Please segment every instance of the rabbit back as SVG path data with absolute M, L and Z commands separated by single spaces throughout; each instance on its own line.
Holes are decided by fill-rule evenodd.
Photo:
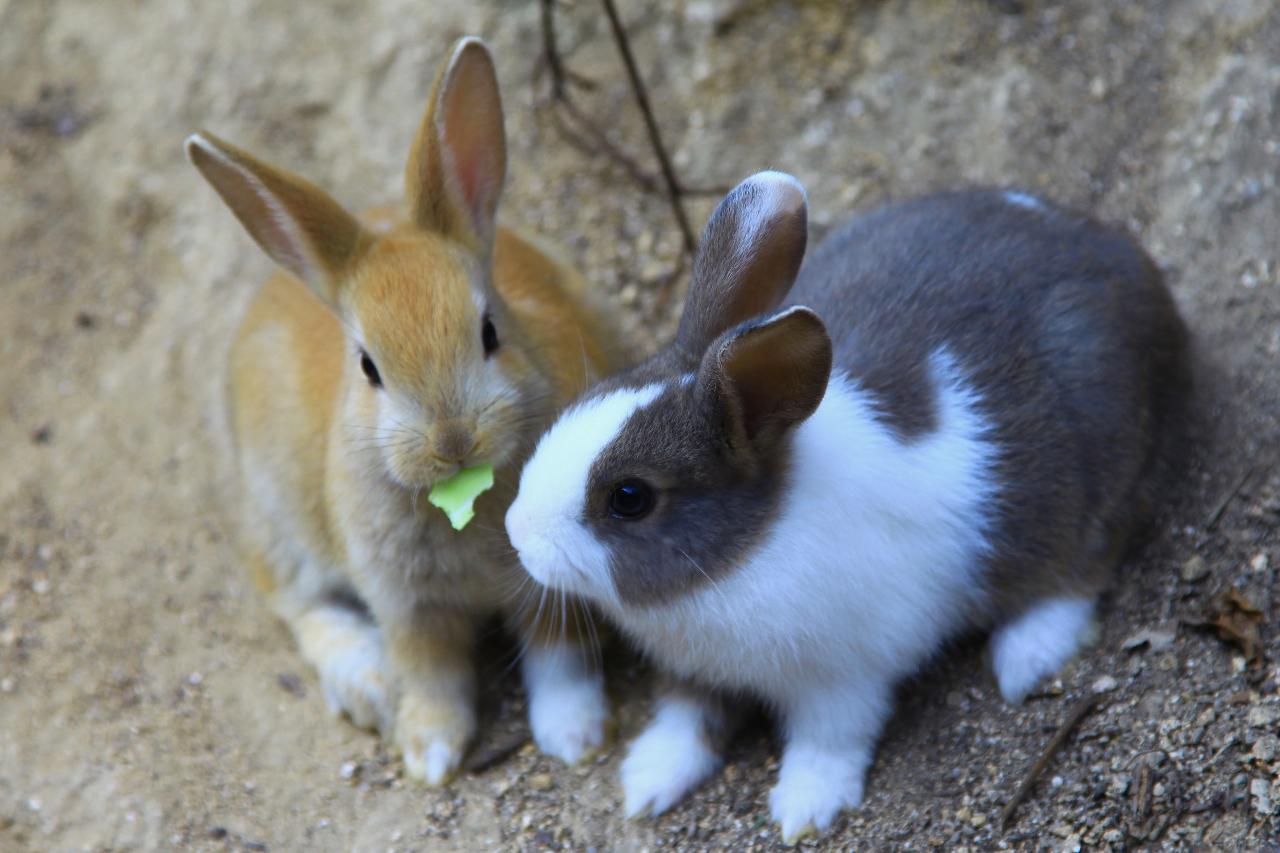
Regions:
M 942 350 L 953 360 L 977 396 L 999 452 L 994 473 L 999 486 L 993 554 L 986 575 L 994 618 L 1016 611 L 1031 601 L 1060 592 L 1088 593 L 1102 586 L 1134 530 L 1147 516 L 1166 437 L 1176 424 L 1188 390 L 1187 332 L 1157 267 L 1135 242 L 1117 230 L 1022 192 L 983 190 L 939 194 L 887 206 L 857 218 L 832 234 L 805 260 L 791 300 L 811 307 L 823 318 L 832 337 L 835 365 L 878 400 L 880 418 L 906 443 L 936 429 L 939 395 L 931 380 L 931 357 Z

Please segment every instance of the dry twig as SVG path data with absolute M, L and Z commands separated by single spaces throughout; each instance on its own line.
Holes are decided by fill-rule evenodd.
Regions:
M 1101 698 L 1101 694 L 1090 693 L 1075 704 L 1033 765 L 1029 768 L 1017 790 L 1002 812 L 1001 817 L 1001 831 L 1006 829 L 1015 810 L 1027 797 L 1030 791 L 1053 757 L 1083 718 L 1097 705 Z
M 1243 491 L 1245 487 L 1253 478 L 1259 468 L 1255 466 L 1247 469 L 1244 473 L 1218 503 L 1208 517 L 1203 527 L 1204 531 L 1212 531 L 1216 526 L 1232 501 Z
M 692 255 L 696 249 L 696 242 L 683 207 L 682 194 L 672 165 L 668 156 L 649 102 L 648 95 L 635 63 L 627 37 L 613 0 L 601 0 L 608 17 L 617 47 L 622 58 L 638 105 L 642 113 L 653 149 L 659 162 L 669 201 L 682 234 L 685 248 L 688 254 Z
M 465 763 L 466 772 L 473 775 L 481 774 L 504 762 L 519 751 L 531 739 L 528 731 L 522 731 L 497 743 L 479 748 L 471 755 Z
M 587 154 L 602 154 L 620 166 L 634 182 L 648 192 L 663 192 L 668 199 L 680 230 L 684 249 L 691 257 L 696 246 L 696 241 L 683 207 L 683 198 L 691 196 L 719 196 L 728 192 L 728 188 L 716 186 L 694 187 L 682 183 L 668 155 L 650 105 L 647 90 L 638 71 L 626 32 L 612 0 L 603 0 L 615 42 L 626 69 L 633 94 L 643 116 L 651 144 L 661 170 L 657 176 L 640 165 L 639 160 L 616 143 L 578 106 L 571 93 L 571 85 L 594 89 L 594 82 L 572 71 L 565 63 L 557 41 L 554 19 L 554 0 L 540 0 L 540 17 L 543 45 L 541 62 L 550 76 L 550 97 L 553 118 L 560 133 L 572 145 Z M 673 275 L 669 276 L 662 289 L 665 296 L 683 268 L 683 261 Z

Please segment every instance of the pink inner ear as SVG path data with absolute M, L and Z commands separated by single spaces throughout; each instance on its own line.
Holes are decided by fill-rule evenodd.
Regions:
M 490 231 L 505 170 L 505 142 L 503 134 L 501 106 L 496 86 L 487 58 L 469 55 L 461 60 L 447 86 L 438 126 L 445 153 L 444 165 L 459 196 L 454 202 L 462 206 L 470 224 L 482 235 Z
M 485 192 L 487 188 L 486 176 L 480 162 L 481 158 L 477 156 L 474 151 L 460 151 L 452 149 L 454 164 L 454 173 L 465 204 L 473 219 L 479 221 L 480 217 L 486 212 L 483 208 Z

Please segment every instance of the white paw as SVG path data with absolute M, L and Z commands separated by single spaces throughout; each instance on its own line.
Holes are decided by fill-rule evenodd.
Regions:
M 524 666 L 525 681 L 529 697 L 529 719 L 534 740 L 541 751 L 571 764 L 576 764 L 603 746 L 609 713 L 602 675 L 585 663 L 582 649 L 566 645 L 557 645 L 549 648 L 530 650 Z
M 719 768 L 721 759 L 706 741 L 703 731 L 701 711 L 688 703 L 665 703 L 651 724 L 633 743 L 621 768 L 626 816 L 630 818 L 647 814 L 658 815 L 667 810 Z
M 542 752 L 560 759 L 572 766 L 602 747 L 609 713 L 602 680 L 599 676 L 572 683 L 561 684 L 546 688 L 534 694 L 530 699 L 529 718 L 534 740 Z
M 1061 598 L 1044 601 L 1036 605 L 1015 620 L 1004 625 L 995 631 L 991 639 L 992 665 L 1002 696 L 1010 703 L 1019 704 L 1041 680 L 1057 673 L 1082 645 L 1090 628 L 1093 603 L 1090 599 Z
M 369 636 L 346 645 L 325 659 L 319 673 L 321 690 L 328 708 L 336 715 L 346 715 L 357 728 L 388 732 L 393 718 L 393 686 L 377 635 L 370 631 Z
M 828 829 L 842 808 L 856 808 L 862 803 L 865 774 L 870 756 L 858 752 L 847 754 L 827 752 L 813 747 L 789 746 L 784 755 L 778 782 L 769 795 L 772 819 L 779 824 L 784 842 L 790 844 L 811 833 L 820 833 Z
M 447 783 L 458 769 L 475 727 L 474 714 L 468 702 L 462 699 L 431 697 L 411 693 L 402 698 L 396 724 L 396 742 L 402 752 L 406 773 L 411 778 L 435 787 Z
M 403 756 L 407 775 L 433 787 L 443 785 L 453 776 L 460 764 L 463 752 L 454 745 L 443 741 L 431 741 L 419 749 L 405 751 Z

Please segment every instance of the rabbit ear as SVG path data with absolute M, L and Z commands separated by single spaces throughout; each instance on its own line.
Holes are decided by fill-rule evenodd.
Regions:
M 699 373 L 700 391 L 708 397 L 730 447 L 750 447 L 758 454 L 770 450 L 793 426 L 811 416 L 823 399 L 832 368 L 832 345 L 822 320 L 808 308 L 796 306 L 764 320 L 727 333 L 705 356 Z
M 748 319 L 774 310 L 788 293 L 800 268 L 807 242 L 807 203 L 804 189 L 794 177 L 773 171 L 755 174 L 735 187 L 717 207 L 704 231 L 675 344 L 686 354 L 697 359 L 722 332 Z
M 493 60 L 484 42 L 476 38 L 463 38 L 455 45 L 452 55 L 437 77 L 427 109 L 414 140 L 406 168 L 406 190 L 411 218 L 422 227 L 443 233 L 483 252 L 492 245 L 496 209 L 505 179 L 506 151 L 502 107 Z
M 256 242 L 281 266 L 308 284 L 325 302 L 335 307 L 344 272 L 364 243 L 365 233 L 357 220 L 323 190 L 300 177 L 260 161 L 240 149 L 204 131 L 187 137 L 185 147 L 188 158 L 225 202 Z

